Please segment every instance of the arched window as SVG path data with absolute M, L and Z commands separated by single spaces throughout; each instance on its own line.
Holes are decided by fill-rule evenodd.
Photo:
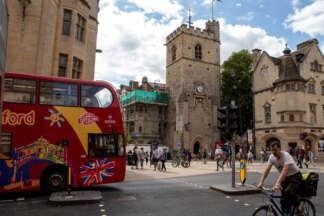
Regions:
M 315 94 L 315 80 L 312 78 L 311 78 L 308 84 L 308 93 Z
M 174 45 L 171 49 L 171 55 L 172 61 L 175 61 L 176 59 L 176 48 Z
M 271 105 L 268 103 L 267 102 L 264 106 L 264 113 L 265 119 L 265 123 L 271 123 Z
M 195 59 L 197 59 L 201 60 L 202 59 L 202 55 L 201 46 L 202 45 L 198 44 L 195 46 Z

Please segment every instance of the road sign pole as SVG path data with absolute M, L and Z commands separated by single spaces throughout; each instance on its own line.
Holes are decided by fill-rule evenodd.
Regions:
M 232 187 L 235 188 L 235 134 L 234 132 L 233 139 L 231 141 L 231 157 L 232 173 Z

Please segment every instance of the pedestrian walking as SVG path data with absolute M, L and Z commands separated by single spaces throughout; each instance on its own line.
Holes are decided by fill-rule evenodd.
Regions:
M 154 168 L 154 171 L 156 171 L 157 166 L 160 159 L 161 154 L 160 153 L 160 152 L 157 147 L 156 147 L 153 152 L 152 155 L 152 160 Z
M 141 169 L 143 169 L 144 162 L 145 158 L 145 154 L 144 149 L 142 146 L 139 152 L 139 156 Z
M 302 166 L 305 154 L 305 151 L 304 150 L 300 145 L 297 149 L 297 166 L 299 166 L 299 168 L 303 168 L 303 166 Z
M 138 152 L 138 148 L 136 147 L 134 147 L 133 154 L 133 159 L 135 164 L 135 168 L 138 169 L 138 164 L 139 160 L 138 157 L 139 159 Z
M 166 168 L 165 163 L 167 160 L 167 150 L 165 149 L 164 148 L 161 159 L 162 165 L 160 172 L 161 171 L 166 171 Z
M 314 153 L 310 150 L 308 150 L 306 159 L 304 163 L 304 164 L 306 167 L 307 169 L 311 163 L 315 168 L 314 159 Z
M 223 151 L 219 145 L 217 145 L 215 152 L 216 163 L 217 169 L 215 170 L 219 171 L 219 168 L 223 168 L 221 169 L 224 170 L 223 162 L 222 157 L 223 159 Z
M 145 154 L 146 167 L 147 166 L 149 158 L 149 155 L 147 151 Z
M 248 163 L 252 164 L 253 162 L 253 155 L 252 151 L 249 151 L 247 156 L 248 158 Z
M 202 156 L 203 158 L 203 164 L 206 164 L 207 162 L 207 153 L 205 149 Z

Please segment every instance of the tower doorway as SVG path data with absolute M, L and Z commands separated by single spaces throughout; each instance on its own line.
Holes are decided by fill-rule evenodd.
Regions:
M 200 154 L 199 153 L 200 147 L 200 142 L 198 141 L 194 143 L 193 153 L 196 155 Z

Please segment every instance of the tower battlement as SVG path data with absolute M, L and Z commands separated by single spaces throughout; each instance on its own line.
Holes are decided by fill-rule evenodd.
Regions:
M 183 33 L 188 34 L 195 36 L 202 37 L 209 39 L 216 39 L 218 36 L 219 23 L 215 21 L 208 21 L 206 24 L 206 29 L 202 29 L 197 27 L 189 26 L 187 24 L 183 24 L 170 34 L 167 37 L 166 43 L 167 42 L 168 43 L 178 36 Z M 216 31 L 212 29 L 212 25 L 216 26 L 217 28 L 217 32 L 214 32 Z

